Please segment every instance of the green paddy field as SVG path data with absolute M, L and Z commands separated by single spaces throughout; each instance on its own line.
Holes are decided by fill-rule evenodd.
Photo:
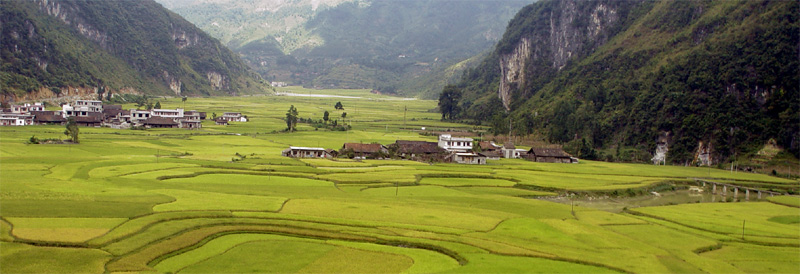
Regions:
M 242 112 L 252 121 L 219 127 L 205 120 L 201 130 L 168 129 L 120 130 L 105 128 L 80 128 L 80 145 L 25 144 L 30 137 L 66 139 L 63 126 L 0 127 L 0 273 L 110 273 L 133 272 L 186 273 L 687 273 L 800 273 L 800 198 L 786 195 L 746 201 L 725 199 L 712 203 L 684 203 L 626 208 L 619 212 L 604 211 L 593 207 L 548 201 L 547 197 L 579 195 L 639 195 L 698 185 L 694 178 L 740 183 L 759 188 L 797 188 L 800 182 L 765 175 L 701 168 L 582 161 L 578 164 L 549 164 L 507 158 L 480 166 L 393 160 L 343 160 L 295 159 L 279 156 L 289 145 L 339 149 L 344 142 L 392 143 L 396 140 L 436 140 L 425 132 L 447 130 L 474 131 L 482 128 L 439 121 L 435 101 L 398 99 L 358 90 L 319 91 L 290 88 L 285 92 L 351 96 L 345 98 L 274 96 L 189 98 L 185 108 L 213 113 Z M 332 107 L 341 100 L 353 131 L 328 131 L 300 123 L 298 132 L 284 134 L 286 110 L 293 104 L 303 118 L 321 119 L 326 110 L 341 123 L 341 112 Z M 180 98 L 158 99 L 164 108 L 184 107 Z

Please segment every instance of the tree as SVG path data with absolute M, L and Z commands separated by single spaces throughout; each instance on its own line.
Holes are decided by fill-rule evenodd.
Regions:
M 160 100 L 158 103 L 157 101 L 154 107 L 156 109 L 161 109 L 161 107 Z
M 346 118 L 347 114 L 346 112 L 343 112 L 341 116 L 343 120 Z
M 325 111 L 323 115 L 323 119 L 325 123 L 326 125 L 329 120 L 329 112 L 327 111 Z
M 286 114 L 286 117 L 287 131 L 291 132 L 296 131 L 296 126 L 298 118 L 298 112 L 296 108 L 295 108 L 292 104 Z
M 112 97 L 112 93 L 110 89 L 107 93 L 106 97 L 106 101 L 111 101 Z
M 213 113 L 212 114 L 212 120 L 216 119 L 217 115 L 215 112 Z
M 451 120 L 455 119 L 458 115 L 460 111 L 458 103 L 461 98 L 462 93 L 460 89 L 455 86 L 451 85 L 446 85 L 443 89 L 440 95 L 438 105 L 442 114 L 442 120 Z
M 187 100 L 187 97 L 185 96 L 181 98 L 183 99 L 182 100 L 184 108 L 185 110 L 185 104 Z
M 337 102 L 335 105 L 335 109 L 339 110 L 343 110 L 343 106 L 341 102 Z
M 66 129 L 64 133 L 65 135 L 69 136 L 72 142 L 75 143 L 79 143 L 79 129 L 74 117 L 69 117 L 66 125 Z

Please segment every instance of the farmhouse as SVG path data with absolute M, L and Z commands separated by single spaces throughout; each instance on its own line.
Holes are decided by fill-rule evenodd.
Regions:
M 453 137 L 449 134 L 443 134 L 439 136 L 438 142 L 438 146 L 447 151 L 465 152 L 472 149 L 472 145 L 473 139 L 471 138 L 467 138 Z
M 33 124 L 33 116 L 28 114 L 2 114 L 0 117 L 0 126 L 24 126 Z
M 520 155 L 517 150 L 513 142 L 509 141 L 505 143 L 504 144 L 502 148 L 503 156 L 505 158 L 511 159 L 515 159 L 520 158 Z
M 102 124 L 103 120 L 102 113 L 100 112 L 90 112 L 86 115 L 76 116 L 74 116 L 74 119 L 78 126 L 91 127 L 100 127 Z
M 33 123 L 36 125 L 60 125 L 65 124 L 66 120 L 59 112 L 53 111 L 35 111 L 30 113 L 35 117 Z
M 27 104 L 19 105 L 12 105 L 10 109 L 11 113 L 18 114 L 29 114 L 30 112 L 37 111 L 44 111 L 44 105 L 41 103 L 34 103 L 33 105 L 26 103 Z
M 478 143 L 478 144 L 482 152 L 483 151 L 497 151 L 502 149 L 502 146 L 498 145 L 493 142 L 487 141 L 482 141 Z
M 221 118 L 223 117 L 216 117 L 218 118 L 214 119 L 215 123 L 215 125 L 223 125 L 227 126 L 228 124 L 228 120 L 224 119 Z
M 165 117 L 154 116 L 154 117 L 147 118 L 147 119 L 141 122 L 142 125 L 147 128 L 178 128 L 180 124 L 173 119 Z
M 343 147 L 341 148 L 339 152 L 341 155 L 345 155 L 352 156 L 352 158 L 356 159 L 377 158 L 381 158 L 389 152 L 386 147 L 380 144 L 376 143 L 371 144 L 351 143 L 344 143 Z
M 220 117 L 218 117 L 218 119 L 222 119 L 227 121 L 230 122 L 247 122 L 248 118 L 237 112 L 226 112 Z
M 331 158 L 332 156 L 329 151 L 323 148 L 301 147 L 296 147 L 292 146 L 282 152 L 282 156 L 288 157 L 301 158 Z
M 418 141 L 413 141 L 397 140 L 394 144 L 390 145 L 394 151 L 396 150 L 397 155 L 403 158 L 408 159 L 437 159 L 441 158 L 445 151 L 437 145 L 439 144 L 434 142 Z
M 447 158 L 452 161 L 456 163 L 467 164 L 486 164 L 486 157 L 479 154 L 468 152 L 457 152 L 450 154 Z
M 479 154 L 485 157 L 486 157 L 487 160 L 498 160 L 503 157 L 503 154 L 501 150 L 490 150 L 488 151 L 484 151 L 477 153 Z
M 88 116 L 92 113 L 99 113 L 103 111 L 103 106 L 101 101 L 87 100 L 76 100 L 75 105 L 65 104 L 62 105 L 62 114 L 64 118 L 75 116 Z
M 573 157 L 565 152 L 560 148 L 531 148 L 527 153 L 525 158 L 529 160 L 537 162 L 554 163 L 578 163 L 578 159 Z

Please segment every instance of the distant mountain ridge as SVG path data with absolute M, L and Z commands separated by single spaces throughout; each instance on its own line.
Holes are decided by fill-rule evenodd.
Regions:
M 435 97 L 447 81 L 430 81 L 431 75 L 447 76 L 465 69 L 463 62 L 489 49 L 501 36 L 508 21 L 518 9 L 533 1 L 527 0 L 489 1 L 425 0 L 390 1 L 386 0 L 276 0 L 272 1 L 254 0 L 207 0 L 196 2 L 176 0 L 157 0 L 220 39 L 266 79 L 319 88 L 372 88 L 391 93 L 400 93 L 407 96 Z
M 38 97 L 56 96 L 76 90 L 121 93 L 136 93 L 180 96 L 258 93 L 266 91 L 266 86 L 238 57 L 214 39 L 187 21 L 151 0 L 135 1 L 88 1 L 34 0 L 30 1 L 3 1 L 0 22 L 3 26 L 2 67 L 0 71 L 4 101 Z
M 708 154 L 714 163 L 729 161 L 742 154 L 754 153 L 771 138 L 796 156 L 800 155 L 800 25 L 800 1 L 559 1 L 541 1 L 523 8 L 510 23 L 502 39 L 480 65 L 468 71 L 458 86 L 464 92 L 459 102 L 461 118 L 489 122 L 496 133 L 524 135 L 536 133 L 555 143 L 561 143 L 581 157 L 635 161 L 648 161 L 658 148 L 667 151 L 666 162 L 686 164 L 697 163 Z M 602 153 L 594 154 L 587 148 L 600 149 Z

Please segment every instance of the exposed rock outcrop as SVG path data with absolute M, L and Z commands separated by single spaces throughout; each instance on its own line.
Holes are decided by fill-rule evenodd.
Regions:
M 523 33 L 514 44 L 514 48 L 508 52 L 500 52 L 499 57 L 501 75 L 498 94 L 506 110 L 510 110 L 515 93 L 521 93 L 519 97 L 525 99 L 534 93 L 550 76 L 560 71 L 569 64 L 570 60 L 586 56 L 607 42 L 615 33 L 610 33 L 614 25 L 620 23 L 619 8 L 619 3 L 615 2 L 604 3 L 599 1 L 589 2 L 570 0 L 552 2 L 556 5 L 547 11 L 537 10 L 527 11 L 533 13 L 538 12 L 540 17 L 544 17 L 549 19 L 534 22 L 534 26 L 528 26 L 528 33 Z
M 666 159 L 669 148 L 670 136 L 670 132 L 662 132 L 658 137 L 656 144 L 656 150 L 654 151 L 654 155 L 651 159 L 654 165 L 666 164 Z
M 699 141 L 697 150 L 694 156 L 694 164 L 700 166 L 710 166 L 714 164 L 713 159 L 712 152 L 713 154 L 713 148 L 712 143 L 708 142 L 706 145 L 703 141 Z
M 498 94 L 506 110 L 510 110 L 511 92 L 519 87 L 524 85 L 525 76 L 525 66 L 530 57 L 530 39 L 526 38 L 522 38 L 512 53 L 500 57 L 501 82 L 500 82 Z

